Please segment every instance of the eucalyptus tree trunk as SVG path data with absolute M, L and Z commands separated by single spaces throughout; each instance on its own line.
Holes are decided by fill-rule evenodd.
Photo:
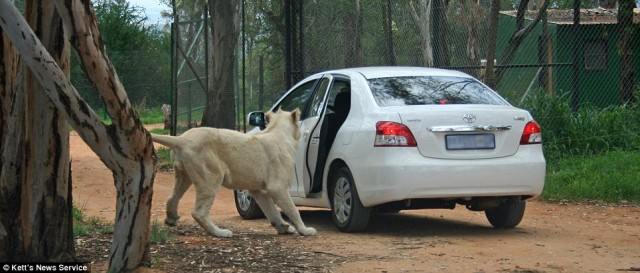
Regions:
M 9 227 L 4 236 L 0 236 L 0 245 L 13 246 L 0 248 L 0 260 L 14 261 L 65 262 L 74 261 L 75 257 L 71 211 L 72 206 L 68 127 L 58 112 L 41 90 L 40 86 L 33 78 L 33 74 L 15 63 L 16 59 L 11 57 L 5 60 L 14 64 L 3 63 L 10 71 L 5 70 L 0 77 L 6 80 L 12 78 L 21 83 L 16 86 L 4 86 L 2 105 L 3 109 L 13 109 L 13 118 L 0 120 L 3 128 L 10 128 L 9 132 L 21 132 L 17 134 L 3 134 L 3 142 L 10 145 L 1 145 L 2 155 L 2 178 L 0 182 L 2 200 L 10 203 L 3 203 L 0 210 L 2 225 Z M 30 24 L 47 49 L 61 66 L 65 74 L 69 76 L 69 49 L 64 37 L 61 22 L 50 0 L 26 1 L 26 15 Z M 12 50 L 10 45 L 6 45 L 8 50 Z M 18 167 L 12 171 L 10 166 Z
M 209 77 L 206 104 L 202 120 L 202 126 L 233 129 L 237 128 L 236 127 L 235 86 L 234 75 L 234 64 L 236 60 L 236 49 L 238 40 L 239 28 L 239 0 L 217 1 L 219 0 L 208 0 L 210 16 L 212 47 L 210 59 L 211 69 L 209 69 Z
M 490 13 L 489 18 L 490 18 L 488 38 L 487 39 L 487 61 L 484 74 L 484 83 L 490 87 L 495 89 L 497 85 L 495 79 L 495 61 L 496 53 L 497 33 L 499 18 L 500 4 L 500 0 L 492 0 L 491 2 Z
M 472 66 L 479 66 L 481 62 L 480 57 L 479 46 L 478 27 L 483 19 L 482 6 L 477 2 L 470 0 L 462 0 L 461 3 L 462 10 L 464 15 L 460 17 L 467 31 L 467 43 L 466 50 L 468 62 Z M 468 73 L 476 77 L 480 76 L 479 70 L 473 69 L 469 69 Z
M 355 67 L 363 65 L 363 52 L 362 48 L 363 24 L 363 8 L 360 0 L 356 0 L 348 3 L 343 16 L 343 38 L 346 49 L 344 58 L 345 62 L 345 67 Z
M 432 0 L 417 0 L 417 4 L 414 4 L 414 0 L 408 1 L 409 5 L 409 12 L 414 22 L 417 26 L 419 31 L 421 44 L 420 50 L 421 50 L 423 58 L 423 65 L 431 68 L 434 64 L 433 50 L 432 35 L 431 37 L 432 32 L 431 28 L 432 28 L 431 18 L 432 12 Z
M 24 173 L 21 162 L 22 152 L 21 146 L 24 136 L 22 125 L 24 121 L 24 92 L 22 92 L 22 78 L 19 74 L 19 58 L 6 33 L 0 27 L 0 153 L 0 246 L 0 261 L 13 261 L 19 253 L 10 253 L 11 250 L 24 253 L 16 236 L 20 235 L 20 225 L 15 221 L 20 217 L 21 192 Z
M 500 67 L 496 68 L 495 73 L 495 85 L 498 85 L 502 79 L 507 68 L 502 65 L 510 64 L 515 56 L 515 54 L 524 40 L 542 20 L 546 13 L 547 8 L 549 5 L 549 0 L 545 0 L 540 8 L 536 17 L 529 24 L 525 26 L 525 15 L 527 11 L 527 6 L 530 0 L 522 0 L 519 4 L 516 15 L 515 29 L 510 37 L 507 45 L 502 55 L 502 58 L 500 62 Z
M 131 106 L 123 87 L 106 53 L 93 10 L 89 1 L 71 0 L 56 0 L 56 6 L 73 46 L 78 52 L 85 71 L 98 90 L 114 124 L 107 126 L 79 95 L 61 69 L 26 23 L 15 7 L 7 0 L 0 0 L 0 27 L 5 31 L 24 61 L 42 86 L 44 93 L 81 137 L 113 173 L 114 183 L 117 189 L 116 212 L 114 235 L 109 257 L 109 272 L 129 271 L 139 266 L 148 254 L 149 227 L 153 180 L 155 175 L 155 157 L 149 133 L 144 129 Z M 25 152 L 24 156 L 30 155 Z

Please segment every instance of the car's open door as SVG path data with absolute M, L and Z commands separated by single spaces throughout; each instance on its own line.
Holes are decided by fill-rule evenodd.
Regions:
M 321 181 L 314 181 L 314 174 L 318 152 L 318 148 L 321 143 L 320 134 L 320 130 L 326 108 L 328 92 L 333 77 L 330 75 L 325 75 L 322 79 L 316 91 L 312 97 L 309 106 L 308 115 L 306 119 L 301 122 L 301 139 L 296 158 L 296 171 L 299 182 L 303 182 L 298 184 L 298 193 L 303 196 L 308 196 L 315 183 L 321 183 Z M 302 162 L 302 166 L 297 164 Z

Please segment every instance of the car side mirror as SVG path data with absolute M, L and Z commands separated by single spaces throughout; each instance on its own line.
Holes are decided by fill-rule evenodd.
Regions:
M 250 112 L 248 116 L 249 124 L 253 126 L 259 127 L 262 131 L 266 127 L 266 123 L 265 116 L 264 112 L 257 111 L 255 112 Z

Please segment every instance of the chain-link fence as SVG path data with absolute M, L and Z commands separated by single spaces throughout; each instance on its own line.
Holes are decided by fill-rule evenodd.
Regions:
M 207 97 L 208 81 L 208 60 L 207 55 L 210 43 L 208 42 L 207 35 L 209 32 L 209 26 L 206 12 L 201 12 L 202 16 L 194 20 L 190 20 L 174 22 L 172 26 L 172 48 L 173 56 L 172 71 L 174 94 L 174 100 L 172 112 L 173 121 L 172 119 L 172 134 L 178 134 L 192 127 L 197 127 L 202 118 Z
M 637 80 L 624 71 L 640 71 L 640 12 L 632 9 L 629 25 L 621 25 L 617 8 L 598 8 L 592 0 L 575 14 L 575 1 L 504 1 L 502 6 L 492 8 L 493 1 L 398 0 L 354 1 L 339 0 L 313 1 L 246 1 L 242 7 L 243 17 L 235 73 L 237 80 L 236 91 L 227 93 L 236 101 L 238 128 L 242 128 L 243 116 L 249 110 L 264 110 L 289 87 L 306 76 L 323 70 L 362 66 L 421 66 L 447 68 L 462 71 L 474 76 L 492 86 L 513 105 L 530 109 L 541 123 L 559 120 L 559 116 L 544 116 L 540 109 L 532 109 L 539 97 L 561 98 L 571 111 L 560 115 L 570 115 L 583 107 L 601 109 L 633 101 L 633 90 L 637 90 Z M 186 128 L 195 121 L 199 121 L 206 96 L 197 75 L 206 76 L 205 54 L 198 21 L 179 22 L 180 44 L 185 53 L 174 50 L 178 65 L 177 91 L 175 100 L 177 105 L 178 126 Z M 188 58 L 192 58 L 197 74 L 186 68 Z M 612 135 L 596 136 L 602 140 Z

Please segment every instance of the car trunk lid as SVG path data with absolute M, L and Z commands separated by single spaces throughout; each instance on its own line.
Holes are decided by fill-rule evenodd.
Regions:
M 447 159 L 480 159 L 504 157 L 512 155 L 517 152 L 524 127 L 531 118 L 527 111 L 505 105 L 426 105 L 420 106 L 389 107 L 399 114 L 402 121 L 411 131 L 416 139 L 419 152 L 425 157 Z

